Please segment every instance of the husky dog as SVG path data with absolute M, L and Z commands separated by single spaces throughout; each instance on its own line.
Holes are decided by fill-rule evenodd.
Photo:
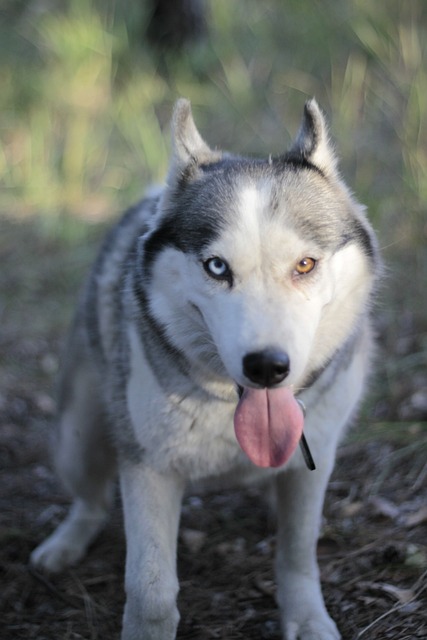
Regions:
M 173 153 L 166 187 L 127 212 L 107 238 L 84 289 L 68 345 L 61 382 L 55 453 L 58 472 L 75 499 L 67 519 L 31 554 L 34 565 L 56 572 L 80 560 L 106 521 L 116 469 L 119 473 L 127 538 L 126 595 L 122 640 L 174 640 L 178 626 L 176 552 L 181 500 L 186 489 L 216 487 L 268 478 L 277 493 L 277 596 L 285 639 L 332 640 L 341 636 L 326 610 L 321 592 L 316 547 L 325 489 L 333 466 L 337 444 L 361 396 L 373 349 L 369 309 L 379 264 L 376 241 L 363 209 L 354 199 L 340 178 L 322 114 L 314 99 L 306 103 L 300 130 L 290 150 L 282 156 L 263 160 L 243 158 L 210 149 L 195 127 L 189 102 L 181 98 L 176 105 L 173 118 Z M 307 441 L 317 470 L 308 471 L 304 457 L 308 458 Z

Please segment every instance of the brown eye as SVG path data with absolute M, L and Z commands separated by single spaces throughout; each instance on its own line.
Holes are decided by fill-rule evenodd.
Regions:
M 316 260 L 312 258 L 308 257 L 304 257 L 299 263 L 298 262 L 295 268 L 296 273 L 300 275 L 305 275 L 311 272 L 314 268 L 316 264 Z

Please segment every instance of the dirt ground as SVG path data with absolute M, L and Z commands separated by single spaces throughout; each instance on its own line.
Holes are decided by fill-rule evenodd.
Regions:
M 417 430 L 414 426 L 411 445 L 390 444 L 381 438 L 364 443 L 348 444 L 341 448 L 327 497 L 323 533 L 318 545 L 323 586 L 327 604 L 345 639 L 361 638 L 403 639 L 427 637 L 427 514 L 425 488 L 427 465 L 422 457 L 414 456 L 417 446 Z M 68 501 L 50 468 L 45 449 L 52 407 L 48 396 L 24 394 L 22 390 L 18 396 L 2 398 L 0 440 L 1 491 L 0 500 L 0 582 L 1 639 L 8 640 L 21 638 L 42 640 L 118 638 L 123 604 L 123 567 L 125 553 L 119 499 L 111 522 L 80 566 L 59 576 L 49 577 L 29 569 L 28 562 L 29 551 L 64 517 Z M 181 585 L 180 608 L 182 615 L 178 638 L 204 640 L 210 638 L 235 639 L 262 638 L 272 640 L 280 638 L 272 564 L 275 543 L 273 519 L 259 493 L 254 490 L 243 494 L 235 492 L 202 498 L 194 496 L 187 499 L 183 508 L 178 562 Z

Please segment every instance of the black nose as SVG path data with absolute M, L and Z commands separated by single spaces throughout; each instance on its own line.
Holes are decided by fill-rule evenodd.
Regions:
M 243 359 L 243 373 L 251 381 L 264 387 L 271 387 L 283 381 L 289 373 L 290 369 L 290 364 L 289 357 L 285 352 L 271 349 L 247 354 Z

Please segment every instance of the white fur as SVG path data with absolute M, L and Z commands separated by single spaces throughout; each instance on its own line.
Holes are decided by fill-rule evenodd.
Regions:
M 166 396 L 147 364 L 143 348 L 135 328 L 131 326 L 129 332 L 131 351 L 131 371 L 127 388 L 129 412 L 137 439 L 150 461 L 150 465 L 160 473 L 172 469 L 188 480 L 193 481 L 199 478 L 229 472 L 239 461 L 247 463 L 235 440 L 232 423 L 236 395 L 234 391 L 234 403 L 209 394 L 209 398 L 201 398 L 190 384 L 184 385 L 173 394 Z

